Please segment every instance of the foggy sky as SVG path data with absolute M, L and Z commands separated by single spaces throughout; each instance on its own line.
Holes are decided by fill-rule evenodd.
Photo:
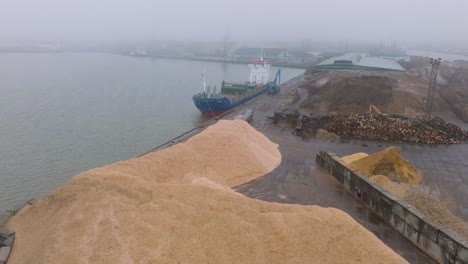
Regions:
M 165 1 L 131 0 L 0 0 L 0 42 L 11 40 L 93 43 L 103 41 L 169 39 L 188 40 L 222 40 L 228 27 L 233 41 L 260 40 L 289 40 L 298 41 L 302 39 L 320 40 L 379 41 L 406 43 L 419 42 L 468 43 L 468 0 L 393 0 L 389 1 L 369 0 L 281 0 L 234 0 L 230 1 L 216 0 L 171 0 Z

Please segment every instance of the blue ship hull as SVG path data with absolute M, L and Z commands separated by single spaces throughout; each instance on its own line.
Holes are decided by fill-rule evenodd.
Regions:
M 254 93 L 248 96 L 242 98 L 233 102 L 227 97 L 207 97 L 202 94 L 198 94 L 193 96 L 193 100 L 196 106 L 200 111 L 202 113 L 203 117 L 208 118 L 217 116 L 228 111 L 233 108 L 238 106 L 260 95 L 277 86 L 277 84 L 273 82 L 267 83 L 264 87 L 259 89 Z

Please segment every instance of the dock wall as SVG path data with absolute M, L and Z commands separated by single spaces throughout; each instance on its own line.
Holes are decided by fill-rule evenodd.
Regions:
M 5 212 L 0 211 L 0 264 L 6 264 L 15 240 L 15 232 L 8 230 L 2 227 L 6 221 L 13 216 L 20 210 L 27 205 L 34 203 L 35 199 L 30 199 L 25 203 L 20 205 Z
M 367 177 L 349 168 L 339 157 L 332 153 L 326 152 L 320 152 L 316 157 L 317 163 L 324 167 L 326 170 L 350 192 L 373 211 L 420 248 L 440 262 L 448 264 L 468 264 L 468 242 L 446 228 L 430 223 L 425 220 L 425 215 L 406 202 L 396 197 L 381 187 L 370 182 Z
M 8 213 L 4 213 L 0 212 L 0 264 L 6 264 L 10 253 L 13 246 L 13 244 L 15 237 L 15 233 L 10 231 L 3 228 L 2 227 L 3 223 L 6 222 L 11 215 Z

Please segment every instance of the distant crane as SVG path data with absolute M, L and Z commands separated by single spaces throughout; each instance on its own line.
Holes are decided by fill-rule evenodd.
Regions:
M 428 94 L 426 99 L 425 112 L 426 117 L 430 119 L 431 118 L 433 102 L 437 80 L 438 69 L 441 62 L 441 58 L 436 59 L 432 58 L 430 60 L 431 67 L 431 71 L 428 84 Z

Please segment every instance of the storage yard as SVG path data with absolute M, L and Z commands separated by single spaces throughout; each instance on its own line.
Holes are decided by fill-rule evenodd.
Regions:
M 433 222 L 451 229 L 466 238 L 468 214 L 468 193 L 466 189 L 468 185 L 468 153 L 466 133 L 468 125 L 454 115 L 449 105 L 437 95 L 434 101 L 434 118 L 427 121 L 424 117 L 424 101 L 427 91 L 427 83 L 415 73 L 402 73 L 351 71 L 331 71 L 317 74 L 282 91 L 276 106 L 280 105 L 286 119 L 275 124 L 275 104 L 265 101 L 256 110 L 256 120 L 254 126 L 278 143 L 283 156 L 283 162 L 278 169 L 268 175 L 235 188 L 240 192 L 252 197 L 269 201 L 308 204 L 316 204 L 341 208 L 356 219 L 362 218 L 362 224 L 372 230 L 389 245 L 402 251 L 402 256 L 409 256 L 408 252 L 418 252 L 407 245 L 403 246 L 395 242 L 395 237 L 389 238 L 382 234 L 382 230 L 368 222 L 372 217 L 362 217 L 362 213 L 339 198 L 337 198 L 333 187 L 327 188 L 327 179 L 320 179 L 321 170 L 316 167 L 313 159 L 300 160 L 307 156 L 312 156 L 320 150 L 330 151 L 344 156 L 359 152 L 372 153 L 383 150 L 387 147 L 396 146 L 401 150 L 401 155 L 411 163 L 421 175 L 420 183 L 411 186 L 409 193 L 404 183 L 389 181 L 381 176 L 374 178 L 374 182 L 399 187 L 392 189 L 414 205 Z M 429 263 L 422 254 L 415 254 L 407 259 L 412 263 Z M 293 90 L 301 97 L 289 104 L 289 108 L 284 106 Z M 304 118 L 304 114 L 311 118 L 308 122 L 299 122 L 297 117 Z M 370 104 L 377 106 L 381 113 L 370 111 Z M 325 137 L 316 137 L 319 132 L 325 132 Z M 310 128 L 308 136 L 300 135 Z M 288 120 L 287 116 L 295 116 L 296 119 Z M 298 130 L 299 123 L 303 126 L 304 130 Z M 268 116 L 274 120 L 265 121 Z M 321 119 L 326 121 L 319 125 Z
M 435 118 L 427 120 L 423 118 L 426 82 L 412 72 L 372 72 L 352 70 L 321 72 L 313 76 L 299 77 L 282 86 L 278 95 L 263 94 L 215 120 L 210 121 L 138 158 L 87 171 L 74 177 L 70 182 L 24 208 L 6 223 L 5 227 L 16 232 L 16 240 L 9 263 L 48 262 L 77 262 L 84 259 L 91 262 L 153 262 L 282 263 L 289 262 L 314 263 L 436 263 L 441 260 L 432 253 L 412 243 L 403 231 L 399 231 L 360 201 L 316 162 L 316 155 L 323 151 L 334 152 L 356 171 L 360 171 L 374 184 L 416 207 L 428 220 L 467 238 L 468 204 L 468 170 L 467 125 L 453 114 L 450 105 L 436 95 L 434 106 Z M 254 117 L 250 124 L 240 120 L 230 121 L 244 108 L 253 109 Z M 296 119 L 276 122 L 275 115 L 277 111 L 296 114 Z M 325 136 L 317 139 L 318 133 Z

